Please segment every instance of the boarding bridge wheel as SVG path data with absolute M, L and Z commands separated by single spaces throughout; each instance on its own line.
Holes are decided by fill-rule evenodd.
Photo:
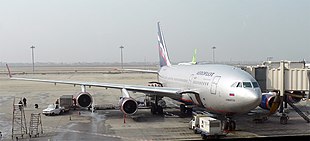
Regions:
M 281 114 L 283 115 L 280 117 L 280 124 L 284 124 L 283 125 L 287 124 L 289 118 L 290 117 L 285 114 Z

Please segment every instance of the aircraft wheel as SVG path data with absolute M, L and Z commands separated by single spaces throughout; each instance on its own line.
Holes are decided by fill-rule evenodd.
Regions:
M 236 125 L 235 121 L 228 119 L 224 122 L 223 130 L 232 131 L 234 131 L 236 129 Z
M 157 113 L 160 115 L 164 114 L 163 113 L 163 107 L 159 106 L 157 106 Z
M 208 138 L 209 137 L 204 134 L 201 134 L 203 140 L 207 140 Z
M 192 115 L 192 113 L 193 109 L 191 108 L 186 108 L 186 111 L 187 115 Z
M 280 123 L 283 124 L 287 124 L 288 121 L 288 117 L 286 116 L 281 116 L 280 119 Z
M 230 131 L 234 131 L 236 129 L 236 125 L 235 121 L 230 121 L 229 124 L 229 129 Z
M 154 103 L 151 103 L 151 112 L 154 116 L 156 113 L 156 108 Z
M 157 106 L 153 103 L 151 103 L 151 113 L 154 115 L 158 114 L 161 115 L 163 114 L 163 107 L 159 106 Z
M 225 121 L 224 124 L 223 130 L 228 130 L 228 125 L 229 125 L 227 121 Z
M 186 109 L 185 105 L 181 104 L 180 106 L 180 110 L 182 114 L 186 114 Z
M 282 114 L 282 116 L 280 118 L 280 124 L 287 124 L 287 122 L 289 118 L 286 114 Z
M 194 134 L 198 134 L 198 132 L 195 128 L 194 130 Z

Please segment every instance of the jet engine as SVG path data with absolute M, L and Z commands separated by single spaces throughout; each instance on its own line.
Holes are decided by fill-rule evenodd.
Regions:
M 76 98 L 76 104 L 81 107 L 90 107 L 93 101 L 92 100 L 92 96 L 87 92 L 81 92 L 76 96 L 75 100 Z
M 276 94 L 275 94 L 271 92 L 269 93 L 262 93 L 262 100 L 260 105 L 259 106 L 264 109 L 269 110 L 272 108 L 272 104 L 276 102 L 276 103 L 278 102 L 279 104 L 279 100 L 275 99 L 277 98 Z M 301 92 L 295 91 L 293 91 L 285 94 L 287 95 L 286 101 L 292 103 L 296 103 L 300 102 L 303 97 L 303 94 Z M 276 108 L 272 110 L 274 110 L 277 109 L 280 104 L 277 105 L 273 107 Z
M 120 100 L 119 104 L 121 111 L 125 114 L 131 115 L 135 114 L 138 108 L 138 104 L 137 104 L 136 100 L 132 99 L 133 98 L 124 97 Z
M 264 109 L 269 110 L 270 110 L 274 101 L 275 97 L 275 95 L 271 93 L 262 93 L 262 97 L 261 104 L 259 106 Z

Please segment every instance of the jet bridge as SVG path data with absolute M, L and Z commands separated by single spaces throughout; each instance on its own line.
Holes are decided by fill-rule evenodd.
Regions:
M 310 93 L 309 95 L 310 87 L 310 68 L 307 67 L 305 61 L 296 62 L 290 61 L 285 61 L 267 61 L 262 63 L 262 65 L 244 67 L 243 69 L 248 72 L 257 80 L 260 85 L 261 89 L 263 93 L 272 92 L 277 92 L 281 99 L 284 99 L 280 106 L 280 113 L 284 113 L 282 108 L 287 108 L 287 104 L 288 104 L 309 123 L 310 119 L 306 116 L 295 106 L 292 104 L 298 102 L 302 99 L 306 99 L 309 103 Z
M 248 66 L 244 68 L 243 69 L 248 72 L 257 80 L 260 85 L 263 92 L 267 92 L 271 90 L 279 90 L 281 91 L 280 95 L 283 96 L 283 92 L 288 91 L 305 91 L 309 93 L 309 77 L 310 69 L 305 67 L 305 62 L 303 61 L 299 62 L 285 61 L 276 61 L 272 62 L 270 61 L 266 61 L 268 62 L 263 62 L 262 65 L 252 66 Z

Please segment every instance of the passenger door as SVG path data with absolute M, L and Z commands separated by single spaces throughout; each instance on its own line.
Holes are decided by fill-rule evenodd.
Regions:
M 215 76 L 213 79 L 213 80 L 211 84 L 211 90 L 210 88 L 211 94 L 216 94 L 217 90 L 217 86 L 219 81 L 221 77 L 222 76 Z

